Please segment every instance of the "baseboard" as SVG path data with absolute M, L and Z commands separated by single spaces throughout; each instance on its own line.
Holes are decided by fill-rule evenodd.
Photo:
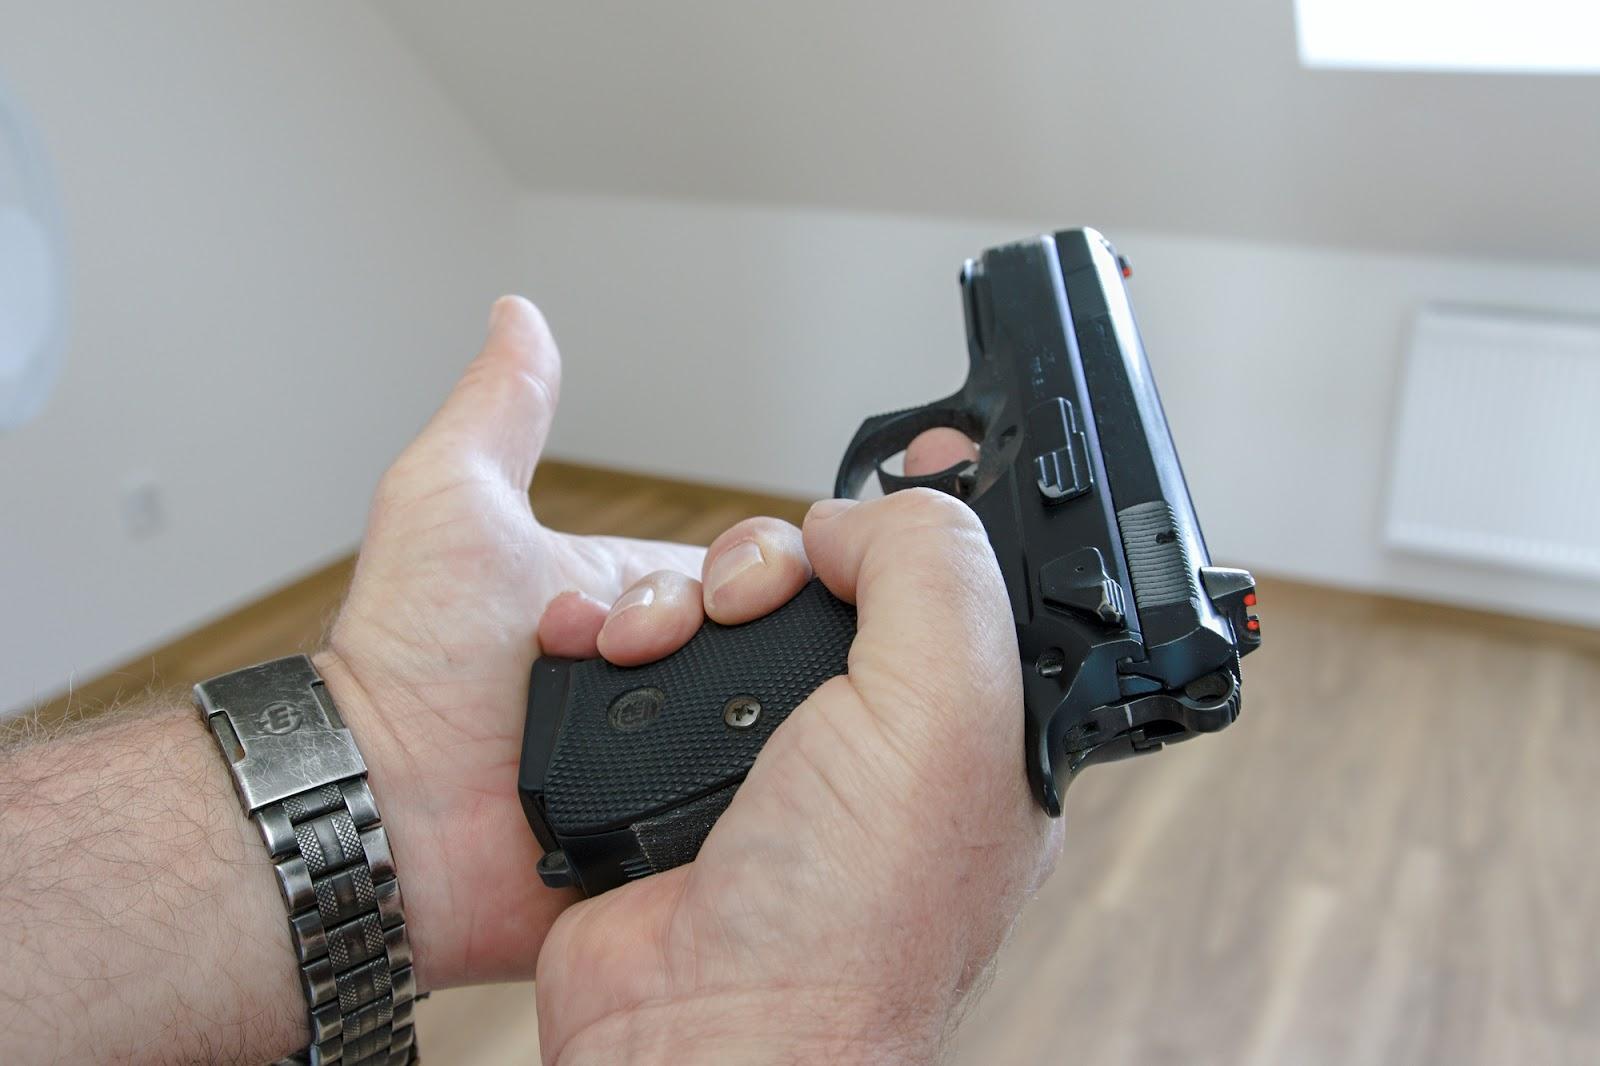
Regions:
M 177 699 L 195 681 L 249 662 L 316 648 L 342 599 L 355 561 L 349 555 L 154 650 L 56 696 L 21 718 L 0 724 L 0 736 L 101 714 L 109 707 L 152 692 L 172 692 Z M 541 522 L 564 531 L 664 538 L 704 544 L 745 515 L 770 514 L 798 523 L 810 501 L 549 459 L 541 464 L 531 495 Z M 1274 600 L 1316 601 L 1316 609 L 1347 620 L 1377 625 L 1468 627 L 1519 642 L 1552 641 L 1600 651 L 1600 631 L 1388 596 L 1328 587 L 1261 574 L 1261 607 L 1270 655 Z

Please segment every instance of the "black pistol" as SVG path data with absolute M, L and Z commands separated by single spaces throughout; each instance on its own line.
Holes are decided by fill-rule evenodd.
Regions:
M 1087 765 L 1141 754 L 1233 723 L 1242 701 L 1239 657 L 1260 645 L 1253 578 L 1246 570 L 1212 567 L 1123 284 L 1127 264 L 1095 230 L 1082 228 L 989 249 L 960 273 L 971 367 L 962 390 L 933 404 L 868 419 L 845 450 L 833 494 L 854 497 L 873 473 L 886 493 L 922 485 L 955 495 L 975 510 L 988 534 L 1010 595 L 1023 677 L 1027 774 L 1038 802 L 1054 817 L 1068 783 Z M 692 860 L 774 729 L 821 683 L 843 672 L 855 628 L 855 611 L 814 580 L 772 615 L 735 627 L 708 622 L 683 649 L 663 661 L 628 669 L 597 660 L 539 659 L 532 673 L 518 785 L 526 813 L 545 854 L 538 867 L 543 882 L 594 894 Z M 925 429 L 955 427 L 980 445 L 977 458 L 929 476 L 907 477 L 883 467 Z

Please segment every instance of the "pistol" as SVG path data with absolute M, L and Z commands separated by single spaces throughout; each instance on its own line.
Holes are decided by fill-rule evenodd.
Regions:
M 1023 680 L 1026 770 L 1034 797 L 1051 816 L 1060 815 L 1064 789 L 1085 767 L 1145 753 L 1233 723 L 1241 705 L 1240 657 L 1261 643 L 1254 581 L 1248 571 L 1212 566 L 1127 297 L 1128 262 L 1097 231 L 1079 228 L 992 248 L 965 264 L 960 275 L 970 362 L 964 387 L 943 401 L 867 419 L 844 452 L 833 495 L 856 497 L 874 474 L 884 493 L 927 486 L 963 499 L 982 521 L 1002 572 L 1016 625 L 1018 661 Z M 692 860 L 775 728 L 824 680 L 845 673 L 856 613 L 814 579 L 785 605 L 766 617 L 733 627 L 708 621 L 683 649 L 662 661 L 636 667 L 544 657 L 532 669 L 519 781 L 522 804 L 544 852 L 537 873 L 551 887 L 575 886 L 589 896 Z M 978 444 L 977 458 L 926 476 L 907 476 L 886 467 L 919 433 L 953 426 Z

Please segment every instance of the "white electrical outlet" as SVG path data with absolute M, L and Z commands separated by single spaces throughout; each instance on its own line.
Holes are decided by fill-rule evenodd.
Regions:
M 120 499 L 121 518 L 126 535 L 133 540 L 148 539 L 162 532 L 166 525 L 166 506 L 163 489 L 153 477 L 139 476 L 128 480 L 125 484 Z

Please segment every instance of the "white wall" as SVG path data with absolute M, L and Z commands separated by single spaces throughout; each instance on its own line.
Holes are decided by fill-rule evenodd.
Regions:
M 32 114 L 55 161 L 72 248 L 70 346 L 60 390 L 38 420 L 0 442 L 0 710 L 49 696 L 74 674 L 87 678 L 350 548 L 358 539 L 371 485 L 474 351 L 491 297 L 511 286 L 513 184 L 383 21 L 365 5 L 47 4 L 0 0 L 0 77 Z M 151 475 L 165 492 L 168 529 L 149 540 L 129 541 L 118 522 L 118 493 L 126 478 Z
M 965 371 L 955 267 L 985 245 L 1074 219 L 962 221 L 837 211 L 710 206 L 522 193 L 382 18 L 364 4 L 233 5 L 0 2 L 0 77 L 37 120 L 59 173 L 72 249 L 72 339 L 60 391 L 38 420 L 0 442 L 0 708 L 21 706 L 185 631 L 346 550 L 357 541 L 371 484 L 472 355 L 490 297 L 519 286 L 544 304 L 565 343 L 569 369 L 555 451 L 578 459 L 815 496 L 827 489 L 839 451 L 862 416 L 933 398 L 956 386 Z M 1600 588 L 1389 555 L 1377 540 L 1394 377 L 1410 314 L 1424 300 L 1478 301 L 1593 312 L 1600 309 L 1600 270 L 1327 251 L 1117 230 L 1111 234 L 1136 261 L 1135 301 L 1215 552 L 1275 573 L 1561 618 L 1600 623 Z M 118 493 L 137 477 L 151 477 L 164 493 L 168 528 L 149 540 L 129 540 L 118 520 Z
M 864 416 L 935 399 L 960 384 L 966 360 L 956 282 L 958 263 L 985 246 L 1076 219 L 965 223 L 914 217 L 529 194 L 520 201 L 528 291 L 549 313 L 567 360 L 555 452 L 598 463 L 813 496 L 826 493 L 843 446 Z M 1510 263 L 1343 252 L 1125 231 L 1108 234 L 1136 265 L 1131 292 L 1213 553 L 1268 573 L 1553 618 L 1600 623 L 1600 586 L 1442 563 L 1385 552 L 1379 538 L 1396 377 L 1413 311 L 1425 301 L 1444 300 L 1600 312 L 1600 271 Z M 1485 446 L 1513 427 L 1485 426 Z
M 532 189 L 962 216 L 1058 217 L 1065 210 L 1084 210 L 1106 227 L 1431 254 L 1506 254 L 1600 263 L 1600 213 L 1592 208 L 1600 174 L 1600 78 L 1306 70 L 1298 61 L 1293 0 L 984 0 L 980 3 L 930 3 L 926 0 L 675 1 L 670 3 L 384 0 L 381 9 Z

